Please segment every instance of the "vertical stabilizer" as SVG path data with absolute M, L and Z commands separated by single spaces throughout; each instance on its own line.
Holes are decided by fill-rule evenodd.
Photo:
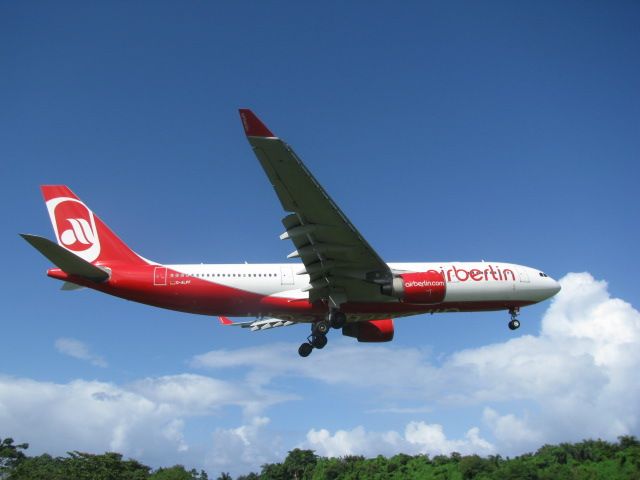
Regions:
M 134 252 L 116 235 L 65 185 L 46 185 L 41 187 L 58 244 L 88 262 L 95 264 L 112 264 L 116 263 L 141 265 L 148 263 Z

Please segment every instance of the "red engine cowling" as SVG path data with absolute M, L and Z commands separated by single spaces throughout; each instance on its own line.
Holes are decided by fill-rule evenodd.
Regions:
M 424 272 L 419 272 L 402 274 L 394 279 L 392 284 L 383 286 L 382 293 L 389 295 L 394 296 L 407 303 L 426 304 L 432 304 L 441 303 L 444 299 L 446 292 L 446 283 L 443 274 L 435 270 L 431 270 Z
M 356 338 L 360 342 L 387 342 L 392 340 L 394 335 L 394 328 L 393 319 L 385 319 L 383 320 L 375 320 L 349 323 L 344 326 L 342 330 L 343 335 Z

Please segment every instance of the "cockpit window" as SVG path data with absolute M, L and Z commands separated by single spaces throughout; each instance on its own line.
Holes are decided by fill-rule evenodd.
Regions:
M 539 275 L 542 277 L 548 277 L 548 275 L 542 272 L 539 272 Z

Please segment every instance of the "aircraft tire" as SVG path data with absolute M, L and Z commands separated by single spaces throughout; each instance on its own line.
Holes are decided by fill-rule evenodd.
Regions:
M 325 321 L 318 321 L 314 326 L 313 331 L 315 334 L 326 335 L 326 334 L 329 330 L 329 324 Z
M 313 349 L 313 346 L 309 343 L 305 342 L 300 345 L 298 352 L 301 357 L 308 357 L 311 353 Z
M 520 322 L 516 319 L 512 320 L 508 323 L 509 330 L 515 330 L 519 328 L 520 326 Z
M 341 329 L 346 323 L 346 315 L 342 312 L 338 311 L 334 311 L 330 316 L 330 323 L 332 328 L 337 329 Z
M 326 335 L 318 334 L 313 337 L 312 344 L 314 348 L 321 349 L 325 347 L 328 341 Z

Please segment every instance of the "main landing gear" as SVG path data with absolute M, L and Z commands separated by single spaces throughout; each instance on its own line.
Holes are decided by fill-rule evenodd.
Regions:
M 520 321 L 516 318 L 519 314 L 519 307 L 513 307 L 509 309 L 509 312 L 511 316 L 511 320 L 508 324 L 509 329 L 513 331 L 514 330 L 518 329 L 520 326 Z
M 305 357 L 309 356 L 314 348 L 321 349 L 325 347 L 328 341 L 327 334 L 330 328 L 341 329 L 346 323 L 346 316 L 344 313 L 337 310 L 332 310 L 329 314 L 327 320 L 322 320 L 312 323 L 311 328 L 311 334 L 307 338 L 307 342 L 301 344 L 299 348 L 298 352 L 301 357 Z

